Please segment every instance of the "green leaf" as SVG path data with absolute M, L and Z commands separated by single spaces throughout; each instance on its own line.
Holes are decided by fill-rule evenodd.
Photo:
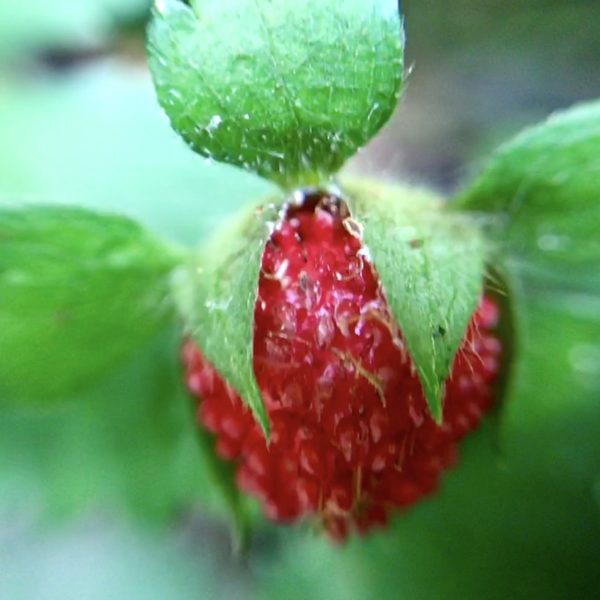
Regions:
M 172 314 L 168 291 L 169 275 L 179 258 L 174 251 L 149 235 L 135 223 L 124 218 L 97 214 L 80 209 L 50 207 L 0 208 L 0 367 L 0 389 L 21 399 L 39 397 L 46 400 L 91 383 L 133 352 L 168 322 Z
M 389 118 L 397 103 L 402 78 L 403 56 L 403 31 L 397 0 L 341 0 L 333 2 L 318 0 L 208 0 L 193 2 L 191 8 L 177 0 L 157 0 L 149 33 L 149 59 L 159 99 L 173 126 L 196 152 L 214 159 L 244 167 L 286 186 L 314 183 L 333 173 L 378 131 Z
M 585 291 L 600 291 L 600 235 L 600 100 L 554 115 L 543 124 L 530 128 L 500 148 L 480 177 L 458 200 L 457 207 L 486 215 L 489 232 L 500 249 L 520 272 L 532 280 L 543 281 L 559 289 L 570 287 Z
M 269 435 L 269 422 L 261 394 L 255 379 L 253 364 L 254 309 L 257 296 L 260 268 L 265 245 L 275 224 L 280 220 L 278 207 L 273 204 L 265 204 L 253 207 L 217 233 L 205 246 L 197 259 L 187 266 L 181 268 L 175 281 L 175 288 L 180 310 L 189 332 L 198 343 L 203 353 L 248 405 L 267 436 Z
M 485 250 L 484 245 L 476 227 L 466 219 L 446 211 L 441 200 L 427 192 L 397 187 L 349 182 L 345 186 L 353 216 L 363 229 L 363 238 L 382 282 L 389 304 L 402 332 L 418 372 L 432 415 L 438 422 L 442 421 L 444 384 L 449 374 L 455 354 L 463 339 L 468 324 L 478 304 L 483 289 Z

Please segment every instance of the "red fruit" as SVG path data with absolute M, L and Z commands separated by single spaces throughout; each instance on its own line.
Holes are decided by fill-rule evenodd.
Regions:
M 493 333 L 499 314 L 491 298 L 483 298 L 458 353 L 446 389 L 443 426 L 439 426 L 431 419 L 417 374 L 385 298 L 376 273 L 337 200 L 326 197 L 290 209 L 283 223 L 273 234 L 264 253 L 255 310 L 254 369 L 273 430 L 269 447 L 248 409 L 191 342 L 185 343 L 183 354 L 189 390 L 199 398 L 199 421 L 217 436 L 216 450 L 223 458 L 236 461 L 238 486 L 261 500 L 268 516 L 282 522 L 314 515 L 334 539 L 344 539 L 351 527 L 361 532 L 386 524 L 390 509 L 407 507 L 436 489 L 442 472 L 456 461 L 458 441 L 476 426 L 493 401 L 492 385 L 497 374 L 501 348 Z

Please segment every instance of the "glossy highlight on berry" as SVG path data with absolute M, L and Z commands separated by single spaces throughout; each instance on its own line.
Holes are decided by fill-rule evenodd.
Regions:
M 499 316 L 494 302 L 485 296 L 473 317 L 446 384 L 443 425 L 438 426 L 429 415 L 420 381 L 368 254 L 361 242 L 360 233 L 343 203 L 331 195 L 313 195 L 289 207 L 285 217 L 267 243 L 262 261 L 254 327 L 254 371 L 271 421 L 272 437 L 268 447 L 259 427 L 237 394 L 205 359 L 194 341 L 184 343 L 183 355 L 189 391 L 198 398 L 198 423 L 215 434 L 217 455 L 236 464 L 238 487 L 259 499 L 268 518 L 289 523 L 306 517 L 317 521 L 333 539 L 344 540 L 352 529 L 362 533 L 386 523 L 392 510 L 405 508 L 436 491 L 442 472 L 456 462 L 458 441 L 476 427 L 493 402 L 493 385 L 499 369 L 502 348 L 494 332 Z

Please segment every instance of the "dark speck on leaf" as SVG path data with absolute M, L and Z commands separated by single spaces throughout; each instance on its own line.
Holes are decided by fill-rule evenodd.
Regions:
M 443 326 L 439 325 L 438 324 L 437 331 L 436 329 L 433 333 L 433 338 L 437 338 L 445 336 L 445 335 L 447 331 Z
M 415 239 L 414 239 L 410 241 L 410 247 L 414 249 L 418 249 L 422 247 L 423 245 L 423 240 Z

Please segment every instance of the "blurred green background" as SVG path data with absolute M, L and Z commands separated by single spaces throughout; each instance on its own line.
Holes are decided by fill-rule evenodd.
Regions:
M 111 598 L 316 598 L 356 600 L 371 598 L 600 598 L 600 298 L 561 291 L 548 292 L 525 285 L 529 308 L 523 316 L 524 345 L 513 390 L 501 421 L 501 444 L 497 444 L 497 423 L 491 422 L 465 443 L 461 467 L 446 477 L 441 495 L 396 519 L 390 531 L 337 549 L 305 528 L 279 529 L 260 524 L 246 556 L 233 557 L 222 507 L 194 438 L 191 410 L 177 383 L 176 331 L 166 332 L 100 385 L 53 407 L 20 407 L 18 398 L 0 398 L 0 599 Z M 268 194 L 271 186 L 254 177 L 195 157 L 177 138 L 157 106 L 145 66 L 143 40 L 149 0 L 34 0 L 0 3 L 0 205 L 36 202 L 82 205 L 132 215 L 166 238 L 193 245 L 250 196 Z M 388 128 L 347 167 L 353 171 L 429 184 L 449 194 L 464 182 L 497 143 L 556 109 L 600 96 L 600 1 L 588 0 L 405 0 L 409 78 L 402 105 Z

